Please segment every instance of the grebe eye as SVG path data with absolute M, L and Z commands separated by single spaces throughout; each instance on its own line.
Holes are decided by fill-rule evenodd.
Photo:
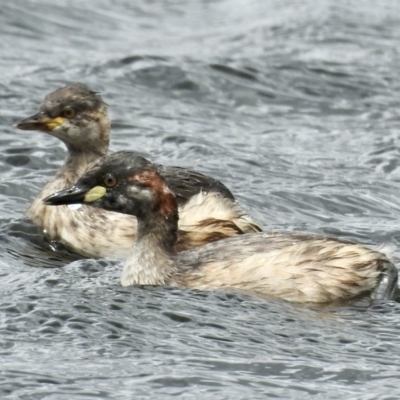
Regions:
M 116 186 L 117 180 L 114 175 L 110 174 L 108 174 L 104 177 L 103 181 L 105 186 L 110 187 Z
M 74 108 L 70 107 L 67 107 L 63 109 L 62 114 L 65 118 L 73 118 L 75 116 L 76 112 Z

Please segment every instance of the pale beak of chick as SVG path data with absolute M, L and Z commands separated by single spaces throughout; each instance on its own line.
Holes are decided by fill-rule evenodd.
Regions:
M 51 132 L 56 128 L 64 124 L 65 119 L 61 117 L 51 118 L 47 116 L 42 112 L 40 112 L 30 117 L 24 119 L 20 121 L 16 124 L 14 126 L 19 129 L 24 130 L 35 130 L 47 132 Z
M 42 201 L 47 205 L 65 205 L 72 204 L 91 203 L 103 197 L 106 193 L 106 188 L 100 186 L 96 186 L 92 188 L 81 186 L 75 185 L 68 188 L 55 193 L 47 197 Z

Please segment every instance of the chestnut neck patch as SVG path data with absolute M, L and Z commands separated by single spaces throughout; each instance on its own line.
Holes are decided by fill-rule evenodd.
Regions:
M 138 183 L 143 186 L 147 187 L 151 189 L 156 199 L 160 213 L 165 217 L 169 217 L 172 213 L 176 212 L 177 206 L 175 196 L 171 190 L 168 187 L 158 172 L 152 169 L 145 169 L 128 178 L 128 181 L 133 181 Z

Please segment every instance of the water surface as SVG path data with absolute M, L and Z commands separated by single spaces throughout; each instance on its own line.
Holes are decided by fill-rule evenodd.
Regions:
M 104 96 L 113 118 L 112 150 L 133 149 L 158 162 L 191 167 L 222 180 L 266 229 L 306 230 L 346 238 L 369 244 L 394 243 L 396 256 L 400 256 L 400 170 L 398 137 L 400 118 L 398 73 L 399 69 L 400 5 L 395 1 L 272 0 L 168 1 L 91 0 L 87 1 L 16 0 L 3 5 L 0 14 L 0 156 L 0 355 L 0 392 L 3 399 L 127 399 L 134 398 L 231 399 L 298 398 L 395 399 L 400 397 L 400 345 L 398 337 L 398 303 L 388 302 L 369 307 L 314 310 L 232 292 L 203 292 L 166 288 L 121 288 L 118 284 L 120 263 L 111 261 L 78 260 L 72 255 L 50 252 L 38 232 L 21 217 L 29 202 L 62 163 L 65 148 L 55 139 L 38 132 L 16 131 L 11 124 L 35 111 L 45 94 L 71 81 L 85 82 Z

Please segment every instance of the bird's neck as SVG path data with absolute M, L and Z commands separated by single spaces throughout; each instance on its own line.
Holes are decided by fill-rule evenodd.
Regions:
M 126 286 L 137 284 L 142 285 L 162 285 L 167 284 L 174 285 L 176 282 L 176 273 L 178 272 L 175 260 L 176 253 L 174 247 L 177 237 L 177 231 L 178 215 L 176 209 L 170 215 L 165 216 L 160 213 L 154 213 L 142 217 L 138 216 L 138 224 L 137 237 L 132 249 L 131 253 L 124 267 L 121 278 L 121 285 Z
M 89 165 L 107 153 L 107 150 L 103 152 L 87 150 L 77 150 L 73 148 L 68 148 L 66 157 L 63 165 L 57 175 L 57 178 L 65 178 L 68 182 L 68 184 L 73 184 L 86 170 Z
M 94 115 L 86 124 L 82 125 L 79 132 L 72 129 L 72 133 L 68 140 L 64 140 L 62 139 L 67 149 L 67 155 L 62 170 L 67 173 L 76 172 L 80 177 L 87 168 L 89 164 L 108 153 L 110 132 L 110 122 L 105 108 L 100 112 L 101 117 L 96 119 Z

